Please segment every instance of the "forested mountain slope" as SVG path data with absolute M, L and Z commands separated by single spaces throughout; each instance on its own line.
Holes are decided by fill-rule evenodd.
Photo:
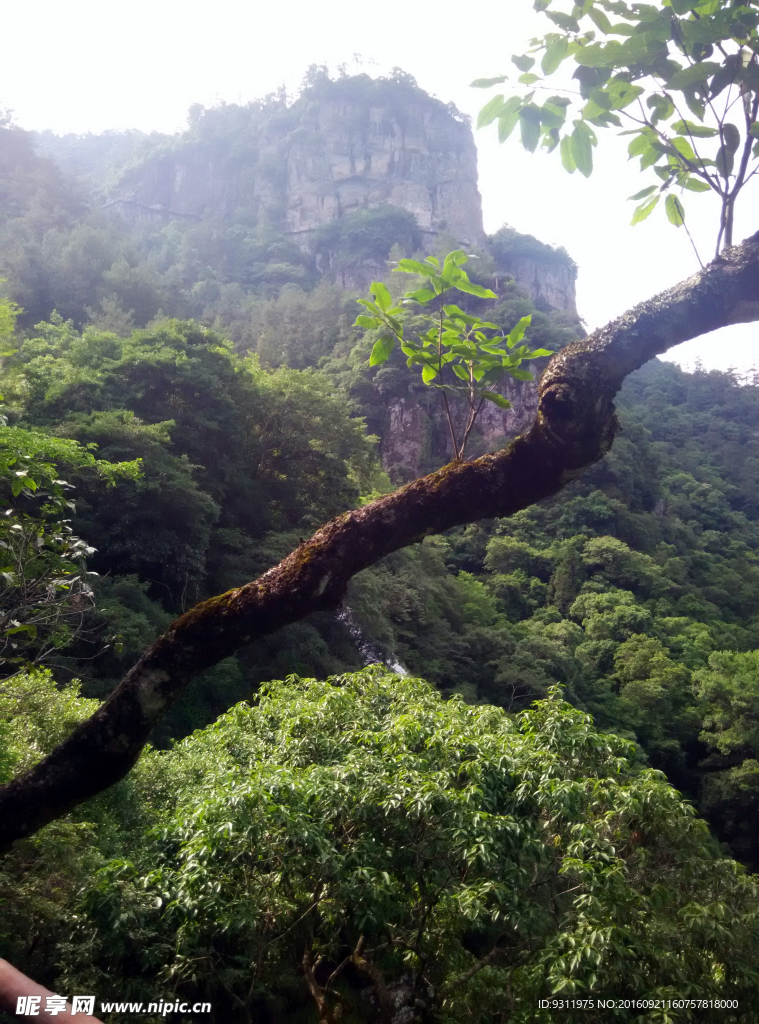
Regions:
M 528 1020 L 546 984 L 596 991 L 593 943 L 603 944 L 603 985 L 621 995 L 641 963 L 664 993 L 678 980 L 714 994 L 755 992 L 755 892 L 661 775 L 690 799 L 724 847 L 752 870 L 759 866 L 759 386 L 729 373 L 687 373 L 657 360 L 629 378 L 618 400 L 622 432 L 608 456 L 557 497 L 511 517 L 451 531 L 398 552 L 353 579 L 344 609 L 286 627 L 199 677 L 164 721 L 132 777 L 14 851 L 0 870 L 0 952 L 43 979 L 100 988 L 109 976 L 140 998 L 159 982 L 185 994 L 213 994 L 218 1020 L 311 1020 L 328 963 L 351 962 L 337 988 L 355 1020 L 372 1018 L 385 990 L 361 966 L 366 945 L 392 988 L 408 987 L 405 955 L 434 961 L 436 992 L 458 992 L 434 1019 L 493 1020 L 508 986 L 515 1020 Z M 466 123 L 403 77 L 331 82 L 316 73 L 300 99 L 195 111 L 180 137 L 33 138 L 8 123 L 0 127 L 0 268 L 9 300 L 0 309 L 5 427 L 0 428 L 7 551 L 16 526 L 31 538 L 18 567 L 4 566 L 5 600 L 38 565 L 49 520 L 58 531 L 56 572 L 73 573 L 64 531 L 82 539 L 81 627 L 6 633 L 31 659 L 44 653 L 55 678 L 8 661 L 0 701 L 0 782 L 33 763 L 103 699 L 150 641 L 193 603 L 258 577 L 328 519 L 451 459 L 438 400 L 396 352 L 381 367 L 368 366 L 376 334 L 356 328 L 358 266 L 399 294 L 393 260 L 456 245 L 455 224 L 423 219 L 468 188 L 474 236 L 479 214 Z M 568 255 L 506 228 L 479 243 L 471 279 L 497 291 L 498 300 L 464 297 L 461 302 L 507 332 L 528 315 L 530 346 L 557 351 L 583 331 L 574 308 L 575 267 Z M 332 180 L 333 213 L 293 237 L 294 180 L 324 173 L 330 152 L 385 140 L 409 196 L 422 149 L 423 172 L 453 162 L 461 173 L 459 193 L 421 211 L 394 192 L 350 205 L 378 168 Z M 510 380 L 511 409 L 490 408 L 472 433 L 471 455 L 499 448 L 534 416 L 534 388 Z M 268 689 L 259 718 L 241 704 L 210 729 L 206 726 L 271 680 L 359 672 L 369 660 L 396 667 L 411 680 L 376 670 L 324 684 L 302 679 Z M 428 912 L 422 898 L 407 907 L 403 893 L 422 891 L 426 869 L 461 879 Z M 381 845 L 385 813 L 397 844 L 426 850 L 410 877 Z M 227 185 L 191 210 L 181 197 L 211 188 L 198 169 L 204 152 Z M 436 809 L 423 836 L 409 825 L 416 786 Z M 571 871 L 589 885 L 591 917 L 562 888 Z M 395 915 L 402 933 L 383 939 L 363 909 Z M 480 814 L 493 805 L 514 825 L 480 834 Z M 225 872 L 231 860 L 249 882 L 242 911 Z M 55 452 L 71 440 L 75 457 L 55 474 Z M 467 846 L 462 854 L 447 823 L 455 808 Z M 535 898 L 530 873 L 543 871 L 552 888 Z M 505 943 L 499 920 L 511 913 L 519 935 Z M 249 863 L 242 848 L 253 834 L 265 853 Z M 302 925 L 306 908 L 323 902 L 318 927 Z M 311 877 L 306 861 L 320 856 L 330 877 Z M 255 809 L 265 804 L 276 827 L 264 829 Z M 362 118 L 338 125 L 340 104 Z M 619 935 L 602 931 L 612 915 L 620 914 Z M 283 937 L 282 953 L 259 953 Z M 333 809 L 315 825 L 315 806 Z M 365 826 L 368 846 L 351 845 Z M 688 919 L 688 947 L 677 938 Z
M 57 137 L 45 132 L 32 136 L 8 125 L 0 137 L 0 170 L 9 202 L 3 204 L 2 269 L 12 297 L 25 308 L 24 324 L 32 325 L 55 310 L 78 324 L 99 319 L 114 326 L 129 316 L 142 327 L 157 313 L 222 321 L 249 348 L 252 336 L 241 333 L 258 299 L 277 296 L 285 285 L 309 291 L 323 275 L 343 286 L 365 288 L 374 273 L 381 272 L 393 244 L 405 253 L 443 241 L 459 242 L 479 253 L 485 246 L 472 129 L 456 109 L 430 97 L 402 72 L 378 81 L 363 75 L 332 80 L 320 69 L 313 69 L 295 103 L 277 95 L 244 106 L 192 107 L 187 130 L 174 136 L 143 135 L 137 132 Z M 533 245 L 500 245 L 494 255 L 536 296 L 559 308 L 574 308 L 574 265 L 533 240 Z M 76 198 L 30 188 L 28 181 L 53 173 L 50 158 L 58 162 L 55 175 L 77 193 Z M 15 172 L 23 149 L 26 186 Z
M 57 306 L 52 320 L 28 327 L 5 371 L 10 420 L 97 445 L 101 458 L 143 460 L 143 476 L 114 487 L 78 479 L 75 528 L 96 550 L 89 563 L 101 576 L 92 638 L 59 657 L 67 672 L 84 676 L 89 693 L 103 694 L 172 614 L 199 599 L 254 577 L 323 521 L 371 491 L 391 486 L 375 461 L 378 453 L 395 479 L 427 471 L 450 457 L 435 395 L 410 375 L 399 355 L 377 370 L 367 365 L 371 341 L 352 328 L 356 301 L 318 271 L 318 252 L 296 246 L 263 200 L 251 221 L 240 202 L 195 213 L 198 220 L 130 224 L 99 214 L 96 207 L 121 178 L 148 189 L 156 162 L 218 152 L 235 165 L 284 119 L 293 123 L 339 101 L 368 113 L 389 103 L 400 126 L 404 102 L 428 102 L 409 79 L 330 81 L 315 71 L 303 97 L 291 108 L 275 96 L 257 105 L 193 111 L 189 130 L 174 142 L 132 134 L 41 140 L 68 170 L 35 153 L 31 138 L 8 123 L 3 130 L 3 263 L 9 292 L 23 307 L 21 327 Z M 323 675 L 362 663 L 348 627 L 364 630 L 364 648 L 384 652 L 443 687 L 507 707 L 524 706 L 556 680 L 604 726 L 638 737 L 650 759 L 714 815 L 743 858 L 750 856 L 752 824 L 731 806 L 725 787 L 750 785 L 750 729 L 736 736 L 729 709 L 707 663 L 714 651 L 750 652 L 756 645 L 756 390 L 726 375 L 687 375 L 667 364 L 653 364 L 628 381 L 620 401 L 624 430 L 607 459 L 556 500 L 503 522 L 481 524 L 398 554 L 354 581 L 349 621 L 325 616 L 290 628 L 200 681 L 166 730 L 191 728 L 268 678 L 294 672 Z M 578 323 L 553 292 L 525 291 L 508 272 L 526 261 L 545 289 L 555 274 L 574 274 L 569 257 L 505 228 L 489 241 L 475 276 L 499 289 L 498 303 L 475 300 L 505 330 L 530 313 L 532 344 L 557 349 L 577 334 Z M 376 261 L 421 240 L 413 213 L 381 205 L 325 223 L 339 254 Z M 490 408 L 473 438 L 472 454 L 497 446 L 530 421 L 531 387 L 515 383 L 512 410 Z M 296 250 L 305 278 L 259 279 L 241 268 L 264 244 Z M 145 322 L 158 311 L 196 314 L 219 331 L 163 320 L 132 335 L 132 321 Z M 435 114 L 463 127 L 441 104 Z M 280 155 L 288 167 L 290 141 Z

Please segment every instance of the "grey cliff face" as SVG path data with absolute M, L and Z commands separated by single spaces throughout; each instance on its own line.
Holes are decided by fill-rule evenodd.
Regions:
M 470 127 L 437 103 L 420 101 L 407 104 L 403 108 L 384 106 L 354 107 L 346 103 L 323 102 L 304 115 L 302 127 L 295 135 L 287 155 L 286 230 L 306 241 L 310 233 L 325 223 L 355 211 L 386 204 L 412 212 L 421 231 L 428 236 L 448 232 L 464 245 L 478 245 L 484 241 L 481 200 L 477 185 L 476 149 Z
M 126 175 L 116 193 L 106 207 L 128 220 L 147 219 L 157 220 L 196 219 L 209 214 L 224 217 L 233 210 L 243 186 L 239 173 L 229 173 L 222 165 L 218 155 L 203 154 L 188 148 L 186 152 L 158 157 Z M 252 179 L 248 184 L 252 190 L 254 183 Z
M 314 231 L 324 224 L 357 211 L 389 204 L 413 214 L 422 233 L 431 239 L 443 231 L 468 247 L 484 244 L 481 202 L 477 184 L 477 153 L 469 123 L 423 93 L 418 98 L 393 101 L 392 96 L 381 105 L 326 98 L 291 108 L 294 127 L 283 135 L 278 125 L 264 130 L 246 152 L 232 154 L 229 147 L 209 151 L 202 143 L 188 144 L 169 153 L 158 154 L 127 173 L 106 208 L 130 220 L 212 216 L 228 218 L 240 204 L 270 213 L 281 220 L 283 230 L 306 249 Z
M 575 273 L 569 265 L 550 266 L 530 257 L 519 257 L 506 262 L 505 268 L 508 274 L 513 277 L 517 284 L 526 290 L 532 300 L 540 307 L 549 307 L 553 309 L 576 312 Z
M 443 464 L 454 458 L 442 406 L 436 400 L 436 395 L 421 395 L 410 393 L 408 397 L 395 398 L 388 405 L 388 427 L 382 438 L 382 463 L 393 479 L 410 480 L 420 475 L 428 464 Z M 536 382 L 521 382 L 507 377 L 497 390 L 510 400 L 512 407 L 507 411 L 487 402 L 478 418 L 472 446 L 473 454 L 480 454 L 479 449 L 492 450 L 501 446 L 506 439 L 517 436 L 530 426 L 536 416 L 538 401 Z M 459 430 L 464 427 L 461 421 L 457 425 Z

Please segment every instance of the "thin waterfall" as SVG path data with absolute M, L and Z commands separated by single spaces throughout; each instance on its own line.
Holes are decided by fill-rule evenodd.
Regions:
M 408 671 L 400 662 L 395 654 L 386 654 L 379 645 L 365 634 L 357 620 L 350 606 L 343 604 L 337 613 L 337 618 L 346 627 L 362 658 L 365 665 L 380 663 L 385 665 L 393 672 L 402 676 L 408 675 Z

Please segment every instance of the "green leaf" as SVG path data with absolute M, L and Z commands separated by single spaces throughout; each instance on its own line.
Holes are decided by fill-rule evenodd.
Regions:
M 643 189 L 632 196 L 628 198 L 633 201 L 638 201 L 647 197 L 657 190 L 658 186 L 653 185 Z
M 541 80 L 539 75 L 531 72 L 523 74 L 519 76 L 518 81 L 520 84 L 528 86 L 532 85 Z
M 688 140 L 681 136 L 679 136 L 672 139 L 672 145 L 677 152 L 681 154 L 685 159 L 693 163 L 696 163 L 696 156 L 694 151 Z
M 507 76 L 503 75 L 491 78 L 483 78 L 475 79 L 470 85 L 470 87 L 485 89 L 504 82 L 507 81 Z
M 511 112 L 500 117 L 498 123 L 498 134 L 499 142 L 502 143 L 510 136 L 514 128 L 519 121 L 519 112 Z
M 570 98 L 555 94 L 550 96 L 546 102 L 548 104 L 559 107 L 568 108 L 571 104 Z
M 567 56 L 569 51 L 569 44 L 566 37 L 560 37 L 552 42 L 547 48 L 541 62 L 541 69 L 544 75 L 549 75 L 555 72 Z
M 623 81 L 617 81 L 610 84 L 606 90 L 610 100 L 612 110 L 621 110 L 628 106 L 644 92 L 642 87 Z
M 661 145 L 657 143 L 652 143 L 649 148 L 645 151 L 641 157 L 640 166 L 641 170 L 644 170 L 658 161 L 663 156 L 665 151 Z
M 412 357 L 414 361 L 433 366 L 437 366 L 438 362 L 438 355 L 437 351 L 419 351 Z
M 509 115 L 513 113 L 518 113 L 524 104 L 524 99 L 519 96 L 515 95 L 510 97 L 504 104 L 500 115 L 501 117 Z
M 674 74 L 666 83 L 666 89 L 683 89 L 694 84 L 705 81 L 721 69 L 721 66 L 715 62 L 704 61 L 682 69 Z
M 37 626 L 30 624 L 25 625 L 18 625 L 18 626 L 3 630 L 3 635 L 13 635 L 22 632 L 28 632 L 32 637 L 36 638 L 37 634 Z
M 383 363 L 389 358 L 394 346 L 394 338 L 391 336 L 383 336 L 375 342 L 370 356 L 369 365 L 374 366 Z
M 642 203 L 635 211 L 631 223 L 633 226 L 645 220 L 652 213 L 659 201 L 661 195 L 657 195 L 646 203 Z
M 534 152 L 539 141 L 540 135 L 540 110 L 536 105 L 531 103 L 524 106 L 519 114 L 520 122 L 521 141 L 525 149 L 530 152 Z
M 577 20 L 573 17 L 560 12 L 555 12 L 546 10 L 545 13 L 550 20 L 565 32 L 575 33 L 580 31 L 580 26 Z
M 593 22 L 603 33 L 608 34 L 612 32 L 612 26 L 608 17 L 597 7 L 594 6 L 589 10 L 588 15 Z
M 759 139 L 759 122 L 752 122 L 749 128 L 749 134 L 753 137 Z
M 495 392 L 483 391 L 482 397 L 502 409 L 511 409 L 511 403 L 503 396 Z
M 459 364 L 456 364 L 451 367 L 453 371 L 460 379 L 464 381 L 469 382 L 469 375 L 465 368 Z
M 655 134 L 649 130 L 644 130 L 632 139 L 628 146 L 628 154 L 630 158 L 640 155 L 648 150 L 655 138 Z
M 616 41 L 611 41 L 604 45 L 598 44 L 578 46 L 574 54 L 574 58 L 578 64 L 592 68 L 614 66 L 622 56 L 622 45 Z
M 679 183 L 684 188 L 695 193 L 711 191 L 711 187 L 708 183 L 698 178 L 691 176 L 689 176 Z
M 421 304 L 425 304 L 435 297 L 435 292 L 428 289 L 418 289 L 418 290 L 407 292 L 404 297 L 406 299 L 415 301 Z
M 424 383 L 428 384 L 432 382 L 438 374 L 438 370 L 433 366 L 429 365 L 424 365 L 422 372 L 422 378 Z
M 479 112 L 477 120 L 477 129 L 487 126 L 500 115 L 504 105 L 504 96 L 500 94 L 491 99 Z
M 359 315 L 356 320 L 353 326 L 359 326 L 368 329 L 373 329 L 381 325 L 382 321 L 378 318 L 363 315 Z
M 494 299 L 499 297 L 491 290 L 475 284 L 468 280 L 464 281 L 457 281 L 455 287 L 460 291 L 483 298 L 490 298 Z
M 522 72 L 529 72 L 535 63 L 535 59 L 527 55 L 513 55 L 511 59 L 513 64 Z
M 608 111 L 611 107 L 611 98 L 603 89 L 595 87 L 589 91 L 589 98 L 587 103 L 583 109 L 583 116 L 588 117 L 594 117 L 602 114 Z
M 576 169 L 576 164 L 572 155 L 571 146 L 571 140 L 570 136 L 562 136 L 560 144 L 560 152 L 562 164 L 565 170 L 569 173 L 573 173 Z
M 670 223 L 678 227 L 683 226 L 685 219 L 684 207 L 679 199 L 674 195 L 670 193 L 666 198 L 665 205 L 665 210 Z
M 584 120 L 591 124 L 601 127 L 605 126 L 609 118 L 617 115 L 610 115 L 608 111 L 603 110 L 598 104 L 591 100 L 583 107 L 581 113 Z
M 471 316 L 468 314 L 457 305 L 453 304 L 443 305 L 443 309 L 446 315 L 450 317 L 455 316 L 468 324 L 480 323 L 479 318 Z
M 702 122 L 706 111 L 706 103 L 696 92 L 696 86 L 683 90 L 687 105 L 690 111 Z M 699 85 L 699 89 L 704 88 Z
M 586 99 L 589 95 L 591 90 L 596 87 L 603 86 L 610 76 L 610 72 L 604 68 L 586 67 L 579 64 L 571 77 L 579 82 L 581 95 Z
M 697 0 L 671 0 L 670 4 L 672 9 L 676 14 L 681 15 L 687 14 L 692 9 L 697 6 Z
M 690 136 L 696 138 L 709 138 L 718 135 L 718 130 L 704 125 L 699 125 L 687 120 L 678 120 L 672 124 L 673 130 L 679 135 Z
M 531 323 L 531 314 L 521 318 L 510 332 L 506 339 L 508 347 L 512 348 L 521 341 L 527 329 Z
M 578 125 L 571 134 L 570 141 L 572 158 L 578 170 L 586 177 L 591 175 L 593 167 L 592 147 L 590 139 L 586 133 L 580 130 Z
M 729 85 L 736 81 L 742 69 L 742 66 L 739 55 L 735 54 L 727 57 L 719 71 L 714 76 L 710 84 L 710 98 L 714 99 Z
M 722 145 L 716 154 L 715 163 L 718 174 L 726 179 L 732 174 L 734 162 L 734 152 Z
M 674 105 L 669 97 L 662 96 L 656 93 L 646 98 L 646 104 L 652 111 L 651 120 L 652 124 L 656 124 L 660 120 L 668 120 L 670 116 L 674 113 Z
M 730 152 L 734 154 L 737 150 L 740 144 L 741 137 L 740 132 L 736 125 L 732 123 L 725 123 L 722 128 L 722 136 L 725 148 Z
M 391 308 L 393 302 L 392 297 L 386 286 L 381 282 L 372 282 L 370 289 L 379 308 L 384 312 Z
M 420 274 L 426 276 L 430 276 L 435 272 L 433 267 L 411 259 L 403 259 L 399 261 L 397 268 L 393 272 L 400 272 Z

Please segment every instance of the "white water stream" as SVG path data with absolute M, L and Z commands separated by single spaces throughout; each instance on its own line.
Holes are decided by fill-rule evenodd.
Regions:
M 346 627 L 360 654 L 366 665 L 379 663 L 384 665 L 393 672 L 402 676 L 408 675 L 408 671 L 400 662 L 395 654 L 386 654 L 373 640 L 366 636 L 356 619 L 352 609 L 347 605 L 342 605 L 337 613 L 337 617 Z

